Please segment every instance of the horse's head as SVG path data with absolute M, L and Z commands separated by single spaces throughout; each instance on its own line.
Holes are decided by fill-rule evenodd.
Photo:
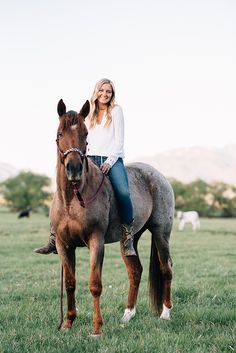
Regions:
M 183 212 L 181 211 L 177 211 L 176 216 L 178 220 L 181 220 L 183 216 Z
M 73 181 L 79 181 L 81 177 L 84 164 L 85 159 L 86 161 L 86 150 L 87 129 L 84 120 L 88 114 L 90 109 L 89 103 L 87 100 L 82 108 L 79 113 L 74 111 L 70 111 L 66 112 L 66 107 L 62 99 L 58 103 L 57 109 L 60 120 L 59 125 L 57 132 L 57 140 L 58 152 L 60 156 L 61 163 L 64 164 L 65 170 L 68 180 Z

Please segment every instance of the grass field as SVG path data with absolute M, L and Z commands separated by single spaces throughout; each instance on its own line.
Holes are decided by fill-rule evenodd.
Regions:
M 200 231 L 195 233 L 189 228 L 180 234 L 174 226 L 171 242 L 171 252 L 174 263 L 173 272 L 173 302 L 172 319 L 167 322 L 160 321 L 151 311 L 149 305 L 147 284 L 150 247 L 150 237 L 148 232 L 141 238 L 139 249 L 144 270 L 139 293 L 136 317 L 125 326 L 119 323 L 126 301 L 128 284 L 126 271 L 120 255 L 118 243 L 106 246 L 103 276 L 103 291 L 101 302 L 104 321 L 103 337 L 98 341 L 88 336 L 92 329 L 93 307 L 88 285 L 89 262 L 87 249 L 77 249 L 77 298 L 78 316 L 71 331 L 57 331 L 59 312 L 60 267 L 57 255 L 43 256 L 32 252 L 34 248 L 44 244 L 47 239 L 49 219 L 41 215 L 33 215 L 28 219 L 17 219 L 16 214 L 0 212 L 0 349 L 0 353 L 31 352 L 64 352 L 94 352 L 121 353 L 125 352 L 156 353 L 179 353 L 192 352 L 197 353 L 236 352 L 236 249 L 236 219 L 203 219 Z

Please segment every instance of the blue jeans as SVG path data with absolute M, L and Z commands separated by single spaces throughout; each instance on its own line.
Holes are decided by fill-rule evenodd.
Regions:
M 122 225 L 123 224 L 130 225 L 133 220 L 133 209 L 132 202 L 130 196 L 128 180 L 127 173 L 121 157 L 116 162 L 110 169 L 108 173 L 109 178 L 113 188 L 114 192 L 118 205 L 118 209 Z M 87 156 L 91 159 L 100 167 L 101 163 L 102 165 L 107 158 L 107 157 L 103 156 Z

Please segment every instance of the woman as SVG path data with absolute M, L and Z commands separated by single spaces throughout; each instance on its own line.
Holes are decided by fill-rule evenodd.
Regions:
M 108 174 L 111 183 L 117 200 L 118 209 L 122 225 L 122 234 L 121 245 L 122 253 L 126 256 L 136 256 L 133 244 L 133 209 L 129 191 L 128 178 L 123 162 L 124 154 L 124 118 L 121 106 L 115 104 L 115 91 L 113 83 L 107 79 L 101 79 L 96 85 L 90 101 L 90 112 L 86 120 L 86 124 L 88 131 L 88 146 L 87 151 L 88 157 L 98 164 L 103 173 Z M 55 251 L 55 234 L 51 231 L 48 246 L 34 250 L 39 253 L 47 254 Z

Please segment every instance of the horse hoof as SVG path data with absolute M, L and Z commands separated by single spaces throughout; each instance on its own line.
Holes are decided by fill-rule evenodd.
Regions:
M 70 327 L 71 328 L 67 327 L 62 326 L 61 331 L 66 332 L 70 332 L 68 331 L 72 328 Z
M 126 323 L 128 322 L 135 316 L 136 312 L 136 308 L 134 307 L 135 308 L 131 309 L 126 308 L 124 312 L 124 314 L 121 320 L 121 323 Z
M 161 314 L 160 319 L 165 320 L 170 320 L 170 309 L 168 308 L 163 304 L 163 310 Z
M 72 327 L 72 323 L 67 321 L 65 321 L 62 327 L 62 329 L 67 330 L 67 329 L 71 329 Z

